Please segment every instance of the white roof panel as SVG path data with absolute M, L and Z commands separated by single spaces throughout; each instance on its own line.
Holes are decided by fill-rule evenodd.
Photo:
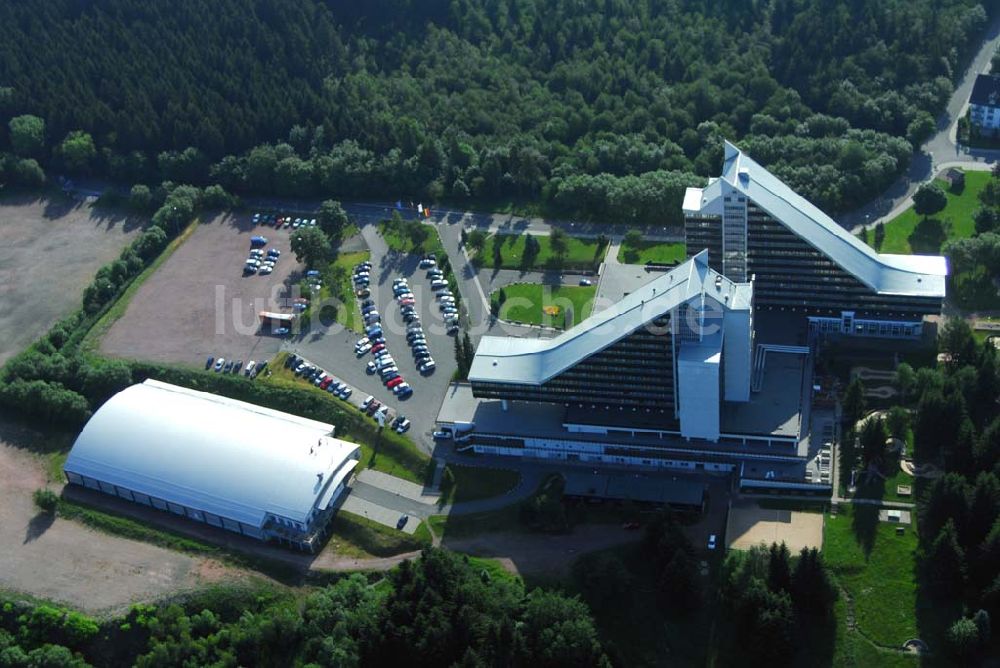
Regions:
M 117 393 L 95 413 L 78 436 L 63 469 L 260 528 L 269 513 L 305 523 L 316 502 L 329 503 L 328 495 L 356 464 L 358 445 L 331 437 L 334 426 L 228 398 L 175 386 L 150 379 Z
M 480 341 L 468 377 L 470 381 L 541 384 L 590 356 L 606 348 L 639 328 L 683 303 L 705 294 L 729 310 L 747 310 L 751 308 L 752 284 L 737 284 L 707 266 L 708 251 L 702 251 L 692 258 L 625 297 L 615 304 L 593 315 L 556 337 L 548 340 L 485 336 Z
M 946 258 L 935 256 L 914 256 L 880 255 L 838 224 L 814 205 L 802 197 L 727 140 L 722 176 L 724 181 L 742 193 L 801 238 L 823 253 L 839 266 L 878 293 L 944 298 L 947 267 Z

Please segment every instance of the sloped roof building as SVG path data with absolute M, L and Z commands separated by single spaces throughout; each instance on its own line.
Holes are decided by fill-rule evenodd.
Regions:
M 705 188 L 688 188 L 683 202 L 686 244 L 690 255 L 708 249 L 710 266 L 736 282 L 754 277 L 758 308 L 797 311 L 807 314 L 814 329 L 845 334 L 900 337 L 920 336 L 922 316 L 940 314 L 948 270 L 944 256 L 879 254 L 737 148 L 726 141 L 722 176 L 711 180 Z
M 720 436 L 719 408 L 723 400 L 741 402 L 749 400 L 752 340 L 753 284 L 732 282 L 708 266 L 708 253 L 703 252 L 556 337 L 548 340 L 485 336 L 480 341 L 468 376 L 474 397 L 582 406 L 597 412 L 633 410 L 656 414 L 661 425 L 676 424 L 682 436 L 715 440 Z
M 63 468 L 69 482 L 262 540 L 274 541 L 309 550 L 315 549 L 361 455 L 358 445 L 334 438 L 331 425 L 204 392 L 195 391 L 150 379 L 117 393 L 96 412 L 78 436 Z

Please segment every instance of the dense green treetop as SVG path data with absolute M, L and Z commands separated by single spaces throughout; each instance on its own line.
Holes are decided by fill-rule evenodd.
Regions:
M 989 18 L 976 0 L 880 0 L 618 0 L 380 0 L 362 3 L 261 0 L 178 0 L 167 5 L 149 0 L 111 0 L 97 4 L 60 0 L 0 2 L 5 38 L 0 44 L 0 121 L 25 113 L 45 120 L 45 135 L 57 141 L 81 129 L 92 137 L 101 158 L 95 168 L 124 180 L 140 174 L 205 184 L 211 175 L 230 191 L 267 190 L 281 195 L 542 198 L 567 211 L 623 220 L 651 220 L 662 203 L 652 191 L 669 190 L 668 204 L 677 209 L 682 186 L 719 171 L 722 137 L 739 140 L 750 152 L 819 205 L 838 210 L 864 201 L 889 184 L 907 166 L 911 140 L 926 134 L 928 118 L 940 112 Z M 574 203 L 579 196 L 597 201 L 596 211 Z

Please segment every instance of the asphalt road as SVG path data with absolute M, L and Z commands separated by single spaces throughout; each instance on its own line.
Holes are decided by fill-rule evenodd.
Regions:
M 938 130 L 916 153 L 906 174 L 902 175 L 889 189 L 875 200 L 856 210 L 839 216 L 838 223 L 856 233 L 863 226 L 874 226 L 877 222 L 890 218 L 909 206 L 911 196 L 921 184 L 929 180 L 942 169 L 952 165 L 966 167 L 991 163 L 1000 158 L 1000 151 L 981 150 L 958 146 L 955 140 L 955 132 L 958 119 L 964 114 L 976 76 L 988 70 L 992 56 L 1000 43 L 1000 17 L 987 32 L 987 37 L 956 88 L 938 122 Z

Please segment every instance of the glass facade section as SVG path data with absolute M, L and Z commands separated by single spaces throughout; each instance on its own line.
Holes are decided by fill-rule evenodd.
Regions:
M 666 412 L 673 416 L 675 407 L 674 392 L 674 346 L 669 317 L 661 317 L 541 384 L 537 385 L 475 381 L 471 383 L 473 395 L 478 398 L 515 400 L 611 408 L 640 408 Z

